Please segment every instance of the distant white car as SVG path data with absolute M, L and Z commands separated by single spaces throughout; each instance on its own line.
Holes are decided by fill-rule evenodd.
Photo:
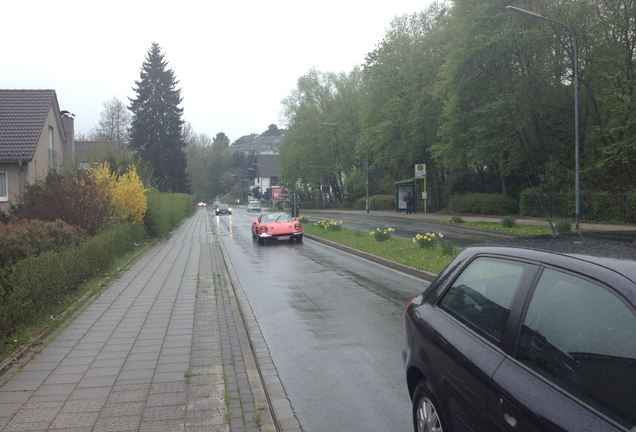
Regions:
M 204 202 L 199 202 L 198 205 L 198 207 L 206 207 L 206 203 Z
M 253 200 L 255 201 L 250 201 L 248 204 L 247 211 L 253 211 L 260 212 L 261 210 L 261 205 L 259 201 Z

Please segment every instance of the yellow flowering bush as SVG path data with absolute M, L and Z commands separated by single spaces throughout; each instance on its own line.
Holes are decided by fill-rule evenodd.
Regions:
M 138 223 L 143 222 L 147 207 L 146 190 L 134 166 L 118 177 L 112 172 L 108 163 L 104 163 L 93 169 L 92 174 L 99 187 L 106 191 L 113 206 L 113 218 L 117 221 L 137 222 Z
M 391 238 L 391 234 L 395 231 L 395 229 L 391 227 L 387 228 L 376 228 L 376 230 L 370 232 L 369 234 L 377 241 L 385 241 L 390 239 Z

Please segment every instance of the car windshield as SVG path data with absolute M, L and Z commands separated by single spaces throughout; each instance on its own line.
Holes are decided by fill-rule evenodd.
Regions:
M 264 215 L 261 220 L 262 223 L 268 223 L 285 222 L 289 222 L 291 221 L 291 217 L 289 215 L 285 214 L 270 214 L 268 215 Z

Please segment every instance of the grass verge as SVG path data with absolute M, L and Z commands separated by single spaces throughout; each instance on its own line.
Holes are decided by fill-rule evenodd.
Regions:
M 45 333 L 49 333 L 62 325 L 91 298 L 109 285 L 111 281 L 132 264 L 142 254 L 151 246 L 155 244 L 157 240 L 147 240 L 133 250 L 114 259 L 109 267 L 103 270 L 100 275 L 85 282 L 81 287 L 65 298 L 63 302 L 51 305 L 50 308 L 34 317 L 30 324 L 20 327 L 9 340 L 0 340 L 0 364 L 20 350 L 22 346 L 28 343 L 34 338 Z
M 422 248 L 408 239 L 393 237 L 385 241 L 376 241 L 368 232 L 358 231 L 343 228 L 338 231 L 327 231 L 311 223 L 307 223 L 302 226 L 305 233 L 341 244 L 406 265 L 431 272 L 438 273 L 450 262 L 460 250 L 455 246 L 452 255 L 444 255 L 440 247 Z
M 521 236 L 531 236 L 548 235 L 552 232 L 549 227 L 533 226 L 526 226 L 518 225 L 511 227 L 505 227 L 499 223 L 491 222 L 459 222 L 443 221 L 444 224 L 462 227 L 473 228 L 489 231 L 520 235 Z

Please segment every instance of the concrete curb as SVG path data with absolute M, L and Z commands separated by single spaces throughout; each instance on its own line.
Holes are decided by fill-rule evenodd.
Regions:
M 374 255 L 346 246 L 309 234 L 304 233 L 304 237 L 351 254 L 365 259 L 390 268 L 430 282 L 436 278 L 437 274 L 412 267 Z

